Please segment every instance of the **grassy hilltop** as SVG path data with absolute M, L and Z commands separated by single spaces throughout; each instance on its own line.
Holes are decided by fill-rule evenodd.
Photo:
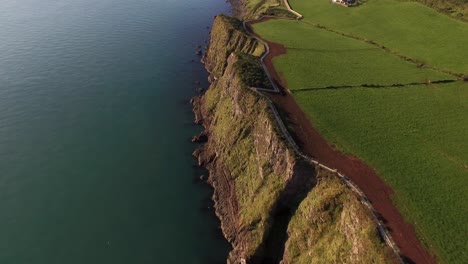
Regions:
M 417 2 L 388 0 L 369 0 L 357 7 L 349 8 L 334 4 L 326 0 L 290 0 L 291 6 L 305 17 L 300 21 L 272 20 L 254 25 L 254 30 L 265 39 L 282 44 L 286 47 L 288 53 L 274 59 L 275 68 L 285 79 L 296 100 L 322 135 L 344 152 L 358 156 L 372 166 L 396 191 L 394 199 L 399 209 L 416 228 L 426 246 L 445 263 L 467 263 L 466 243 L 468 208 L 465 202 L 468 198 L 468 83 L 459 80 L 468 73 L 468 24 L 445 15 Z

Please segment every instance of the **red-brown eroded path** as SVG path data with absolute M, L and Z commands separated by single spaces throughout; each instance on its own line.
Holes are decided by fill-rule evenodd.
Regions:
M 390 234 L 397 245 L 404 260 L 408 263 L 426 264 L 437 263 L 436 258 L 427 251 L 417 237 L 414 227 L 405 220 L 393 203 L 391 197 L 394 193 L 391 187 L 384 182 L 376 173 L 373 169 L 357 158 L 352 156 L 343 154 L 331 145 L 320 135 L 306 115 L 298 105 L 293 97 L 285 88 L 287 85 L 284 79 L 280 77 L 273 66 L 272 59 L 287 52 L 286 48 L 279 44 L 264 40 L 268 45 L 270 49 L 270 53 L 263 59 L 272 77 L 281 89 L 281 94 L 268 94 L 271 100 L 288 115 L 289 123 L 294 127 L 294 131 L 291 133 L 299 146 L 304 153 L 329 167 L 334 168 L 351 179 L 361 189 L 371 202 L 373 207 L 379 214 Z M 272 18 L 266 18 L 257 21 L 248 23 L 249 28 L 253 29 L 249 26 Z

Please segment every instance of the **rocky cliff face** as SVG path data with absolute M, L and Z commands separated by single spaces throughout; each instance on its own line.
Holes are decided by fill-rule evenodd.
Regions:
M 209 48 L 207 51 L 203 60 L 208 71 L 210 72 L 211 78 L 220 78 L 227 66 L 227 59 L 230 54 L 234 52 L 240 52 L 257 56 L 260 56 L 265 51 L 263 46 L 254 39 L 249 37 L 245 31 L 242 23 L 240 20 L 224 15 L 220 15 L 215 17 L 211 33 L 212 37 L 210 40 Z
M 266 101 L 242 85 L 234 66 L 238 58 L 233 54 L 229 59 L 223 76 L 214 81 L 204 96 L 195 100 L 197 110 L 199 114 L 197 119 L 202 121 L 208 136 L 208 142 L 196 152 L 200 164 L 206 166 L 210 173 L 209 182 L 215 189 L 214 196 L 216 213 L 222 221 L 222 229 L 225 236 L 233 246 L 228 263 L 238 263 L 241 259 L 252 260 L 261 256 L 262 245 L 267 236 L 272 221 L 270 216 L 283 189 L 288 181 L 292 177 L 295 165 L 295 160 L 293 154 L 279 136 L 272 122 Z
M 296 162 L 293 153 L 281 139 L 275 127 L 266 101 L 246 86 L 239 73 L 240 56 L 235 55 L 235 51 L 260 55 L 263 50 L 257 41 L 247 36 L 237 20 L 224 16 L 217 16 L 215 20 L 209 49 L 205 58 L 205 63 L 212 76 L 212 83 L 205 95 L 194 99 L 194 110 L 197 122 L 203 122 L 209 141 L 195 153 L 200 163 L 210 171 L 209 181 L 215 189 L 214 197 L 216 213 L 222 221 L 222 231 L 233 246 L 228 263 L 239 263 L 243 259 L 250 263 L 260 261 L 265 241 L 272 222 L 271 215 L 287 182 L 292 178 Z
M 294 228 L 287 228 L 291 223 L 307 222 L 310 216 L 302 211 L 309 212 L 310 203 L 300 203 L 312 197 L 321 197 L 323 189 L 312 191 L 316 183 L 316 170 L 304 162 L 297 159 L 276 128 L 275 118 L 271 115 L 267 101 L 249 88 L 250 83 L 259 75 L 254 64 L 259 60 L 252 60 L 250 55 L 261 55 L 263 48 L 258 42 L 247 35 L 239 20 L 225 16 L 217 16 L 212 31 L 210 45 L 203 62 L 211 74 L 211 85 L 204 95 L 193 99 L 196 122 L 204 126 L 203 138 L 207 137 L 207 142 L 194 152 L 200 165 L 205 166 L 209 171 L 208 181 L 214 188 L 215 211 L 222 223 L 222 230 L 227 240 L 232 244 L 233 248 L 228 258 L 227 263 L 278 263 L 284 259 L 285 263 L 295 263 L 296 248 L 302 249 L 303 242 L 309 245 L 309 241 L 293 235 L 313 228 L 309 225 L 298 225 Z M 347 212 L 338 228 L 344 232 L 349 239 L 354 239 L 353 234 L 361 231 L 360 226 L 348 225 Z M 324 226 L 332 225 L 336 219 L 328 217 L 321 222 Z M 358 246 L 339 250 L 352 250 L 364 255 Z M 326 228 L 321 228 L 333 238 L 336 233 L 328 232 Z M 344 187 L 340 181 L 329 184 Z M 314 263 L 322 255 L 314 254 Z M 342 195 L 354 200 L 348 192 Z M 349 226 L 356 230 L 346 233 Z M 373 243 L 382 246 L 377 238 Z M 310 243 L 323 241 L 318 238 Z M 329 196 L 322 196 L 328 202 Z M 330 250 L 327 254 L 336 254 Z

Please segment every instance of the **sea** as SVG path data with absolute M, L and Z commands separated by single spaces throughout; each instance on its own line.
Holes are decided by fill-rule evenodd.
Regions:
M 189 140 L 202 129 L 194 125 L 189 101 L 199 88 L 207 88 L 207 75 L 195 50 L 206 45 L 214 14 L 230 13 L 230 5 L 223 0 L 0 0 L 0 264 L 7 264 L 199 264 L 224 263 L 231 247 L 222 236 L 219 220 L 214 215 L 210 187 L 198 179 L 206 172 L 198 168 L 191 154 L 197 146 Z

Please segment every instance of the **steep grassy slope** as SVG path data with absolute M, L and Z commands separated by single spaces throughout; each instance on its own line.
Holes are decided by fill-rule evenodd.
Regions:
M 335 176 L 321 170 L 318 174 L 318 183 L 300 205 L 296 213 L 290 222 L 288 229 L 289 238 L 286 244 L 285 256 L 283 260 L 285 264 L 334 263 L 376 263 L 392 263 L 394 255 L 381 241 L 370 214 L 362 205 L 348 188 Z
M 233 52 L 241 52 L 258 56 L 264 53 L 264 46 L 248 36 L 244 29 L 241 21 L 237 19 L 224 15 L 215 16 L 211 33 L 217 36 L 210 39 L 210 47 L 205 55 L 204 59 L 207 69 L 211 72 L 212 77 L 217 78 L 222 76 L 223 72 L 227 65 L 227 57 Z
M 202 120 L 209 137 L 208 143 L 196 152 L 200 163 L 205 165 L 210 171 L 209 181 L 215 188 L 216 211 L 222 222 L 223 233 L 233 246 L 228 262 L 237 263 L 241 258 L 248 259 L 259 256 L 261 258 L 262 245 L 268 234 L 272 219 L 270 215 L 288 179 L 292 176 L 295 163 L 294 157 L 277 133 L 273 124 L 266 101 L 246 87 L 253 77 L 264 83 L 263 73 L 252 76 L 241 75 L 243 67 L 258 72 L 259 63 L 246 54 L 260 55 L 263 48 L 259 43 L 246 35 L 239 20 L 223 15 L 215 17 L 209 49 L 204 59 L 207 68 L 211 73 L 212 84 L 203 97 L 195 99 L 195 111 L 198 120 Z
M 235 212 L 224 213 L 224 217 L 232 218 L 233 226 L 224 228 L 232 237 L 238 236 L 233 240 L 237 254 L 247 259 L 255 254 L 261 246 L 267 235 L 272 221 L 270 215 L 287 181 L 292 175 L 295 162 L 293 155 L 277 134 L 271 120 L 266 102 L 244 86 L 236 72 L 233 58 L 225 73 L 207 92 L 204 97 L 203 109 L 204 115 L 210 117 L 204 123 L 209 129 L 210 140 L 204 148 L 212 155 L 216 155 L 216 160 L 212 169 L 218 177 L 210 179 L 219 190 L 220 204 L 234 201 L 227 201 L 237 196 Z M 223 194 L 228 188 L 222 186 L 222 180 L 219 176 L 225 177 L 225 181 L 230 182 L 235 192 L 227 194 Z M 226 209 L 227 205 L 221 205 Z
M 205 59 L 206 65 L 212 74 L 212 84 L 203 96 L 194 98 L 194 111 L 196 115 L 196 121 L 203 124 L 208 141 L 193 154 L 198 157 L 199 164 L 206 166 L 210 173 L 208 181 L 214 188 L 215 210 L 221 220 L 223 233 L 233 247 L 228 259 L 228 263 L 241 263 L 245 261 L 250 264 L 262 263 L 272 258 L 277 261 L 276 257 L 283 247 L 285 242 L 282 236 L 286 231 L 288 221 L 297 206 L 315 184 L 315 171 L 311 166 L 299 161 L 277 130 L 275 120 L 265 99 L 249 89 L 249 85 L 265 83 L 265 77 L 262 73 L 258 59 L 251 56 L 258 48 L 258 43 L 244 34 L 242 29 L 238 27 L 238 20 L 223 16 L 215 18 L 209 50 Z M 380 241 L 370 240 L 367 242 L 376 245 L 369 250 L 381 247 Z M 279 220 L 279 211 L 284 212 Z M 238 43 L 249 43 L 244 46 Z M 330 237 L 336 236 L 331 233 Z

